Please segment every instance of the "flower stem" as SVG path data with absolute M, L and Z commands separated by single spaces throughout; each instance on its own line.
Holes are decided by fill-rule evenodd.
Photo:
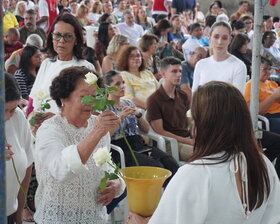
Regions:
M 26 198 L 26 194 L 22 186 L 19 178 L 18 173 L 16 169 L 15 162 L 14 164 L 14 160 L 12 157 L 11 161 L 12 159 L 12 163 L 14 171 L 16 175 L 17 181 L 19 185 L 21 190 L 23 193 L 25 198 Z
M 18 174 L 15 164 L 13 157 L 11 158 L 13 167 L 17 180 L 18 183 L 22 192 L 23 192 L 25 198 L 26 198 L 26 194 L 21 184 Z M 5 139 L 5 143 L 8 144 L 6 138 Z
M 134 153 L 132 148 L 125 135 L 124 133 L 123 135 L 124 139 L 130 151 L 136 165 L 137 166 L 139 166 L 139 163 Z

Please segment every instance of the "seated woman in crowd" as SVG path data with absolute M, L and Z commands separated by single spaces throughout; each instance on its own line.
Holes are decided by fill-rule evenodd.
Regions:
M 90 10 L 83 4 L 79 6 L 76 17 L 78 20 L 81 26 L 86 26 L 90 25 L 90 20 L 88 18 L 88 12 L 89 14 L 88 10 Z
M 142 51 L 143 59 L 144 60 L 148 70 L 149 70 L 153 73 L 157 80 L 158 80 L 162 77 L 161 76 L 159 73 L 159 63 L 160 59 L 159 58 L 156 54 L 158 47 L 158 37 L 152 34 L 146 34 L 142 36 L 139 41 L 139 47 L 141 50 Z
M 21 94 L 24 99 L 28 99 L 30 93 L 32 88 L 39 68 L 41 64 L 41 54 L 38 48 L 34 46 L 26 46 L 23 50 L 22 54 L 20 59 L 19 68 L 15 73 L 14 75 L 19 85 L 21 92 Z
M 280 51 L 277 47 L 273 46 L 277 38 L 276 35 L 277 34 L 273 31 L 267 31 L 263 34 L 262 41 L 263 50 L 268 52 L 277 60 L 278 64 L 280 60 Z
M 143 7 L 139 7 L 136 12 L 136 23 L 140 25 L 145 30 L 147 30 L 153 27 L 153 23 L 151 18 L 147 17 L 147 14 L 144 8 Z
M 112 168 L 107 163 L 101 166 L 97 167 L 92 157 L 97 150 L 104 147 L 110 150 L 110 138 L 109 131 L 112 132 L 119 124 L 119 117 L 110 111 L 103 112 L 97 117 L 92 114 L 92 104 L 81 104 L 82 97 L 86 95 L 96 96 L 96 86 L 85 83 L 85 75 L 92 71 L 84 67 L 75 66 L 62 70 L 60 73 L 53 81 L 50 88 L 50 95 L 60 109 L 60 113 L 45 121 L 37 131 L 34 155 L 36 171 L 38 182 L 38 187 L 35 198 L 36 211 L 34 217 L 36 223 L 52 224 L 57 223 L 77 224 L 78 223 L 90 223 L 107 224 L 107 218 L 106 207 L 113 199 L 121 194 L 125 187 L 124 182 L 119 179 L 107 181 L 107 187 L 102 191 L 98 190 L 99 184 L 104 175 L 105 170 L 112 172 Z M 100 85 L 99 80 L 96 84 Z
M 234 36 L 229 47 L 229 53 L 230 53 L 238 58 L 242 61 L 243 61 L 246 66 L 247 70 L 247 75 L 251 77 L 251 64 L 252 66 L 251 58 L 248 53 L 248 44 L 250 41 L 249 37 L 247 35 L 243 34 L 238 34 Z
M 251 224 L 280 223 L 280 209 L 280 183 L 274 168 L 270 161 L 263 155 L 255 139 L 249 111 L 242 95 L 238 89 L 229 84 L 222 82 L 210 82 L 200 87 L 194 94 L 191 109 L 194 122 L 195 137 L 194 154 L 190 162 L 179 169 L 166 188 L 156 210 L 150 220 L 148 224 L 185 224 L 186 222 L 194 224 L 215 224 L 219 223 L 236 224 L 253 223 Z M 128 218 L 128 224 L 142 224 L 147 223 L 147 219 L 131 213 Z M 219 110 L 219 116 L 216 115 Z
M 175 14 L 170 18 L 171 27 L 170 31 L 168 33 L 168 42 L 171 42 L 175 44 L 176 49 L 182 51 L 182 46 L 186 40 L 182 31 L 181 30 L 181 25 L 180 16 L 176 14 Z
M 127 45 L 129 45 L 129 41 L 128 37 L 121 34 L 116 34 L 110 41 L 107 50 L 107 56 L 104 57 L 102 64 L 102 73 L 104 74 L 109 71 L 112 70 L 116 69 L 116 60 L 119 52 L 121 52 L 122 48 Z
M 158 82 L 154 76 L 150 71 L 146 69 L 141 52 L 139 51 L 137 47 L 133 46 L 125 46 L 118 56 L 116 63 L 117 69 L 121 71 L 122 77 L 125 82 L 125 99 L 131 99 L 136 106 L 142 109 L 146 110 L 146 100 L 159 86 Z
M 267 60 L 263 57 L 261 60 L 260 70 L 261 70 L 259 94 L 259 113 L 263 115 L 269 119 L 270 123 L 270 130 L 279 134 L 280 134 L 280 88 L 276 82 L 269 80 L 268 80 L 270 76 L 271 72 L 271 62 Z M 250 100 L 251 92 L 251 86 L 252 80 L 249 80 L 246 84 L 244 96 L 247 103 L 249 104 Z
M 165 168 L 170 170 L 174 175 L 179 167 L 176 161 L 172 156 L 169 156 L 158 148 L 146 145 L 143 138 L 138 134 L 137 125 L 141 131 L 145 133 L 149 132 L 149 125 L 145 119 L 143 118 L 142 113 L 137 111 L 134 103 L 130 100 L 122 98 L 125 92 L 124 82 L 122 78 L 121 74 L 115 71 L 109 71 L 104 75 L 105 84 L 111 86 L 117 87 L 119 90 L 109 94 L 109 99 L 115 101 L 115 104 L 110 109 L 121 118 L 121 122 L 115 133 L 113 134 L 111 142 L 113 144 L 121 147 L 124 150 L 126 166 L 136 166 L 135 162 L 127 145 L 124 139 L 123 135 L 125 135 L 133 150 L 138 161 L 140 166 L 152 166 Z M 113 153 L 113 157 L 115 162 L 117 163 L 121 160 Z
M 29 125 L 23 113 L 18 107 L 21 96 L 19 87 L 15 79 L 12 75 L 5 73 L 5 151 L 6 161 L 5 165 L 6 167 L 5 171 L 6 175 L 6 204 L 7 224 L 22 223 L 22 214 L 25 204 L 26 197 L 25 193 L 28 189 L 31 171 L 31 166 L 33 161 L 33 157 L 32 153 L 34 144 L 34 139 L 29 128 Z M 17 174 L 22 188 L 21 189 L 17 178 Z M 13 167 L 13 162 L 15 165 L 15 170 Z
M 113 37 L 115 34 L 115 30 L 112 24 L 107 22 L 103 22 L 99 27 L 98 32 L 98 36 L 97 41 L 95 46 L 95 50 L 99 61 L 102 66 L 102 64 L 103 59 L 106 55 L 106 51 L 110 41 Z

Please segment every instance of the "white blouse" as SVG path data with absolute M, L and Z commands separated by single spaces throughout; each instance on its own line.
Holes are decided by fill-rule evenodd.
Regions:
M 280 186 L 278 177 L 272 164 L 265 156 L 264 159 L 268 169 L 271 191 L 269 196 L 258 209 L 246 213 L 244 207 L 240 199 L 236 184 L 233 166 L 235 159 L 220 164 L 206 165 L 202 163 L 214 163 L 218 160 L 198 160 L 193 162 L 193 164 L 187 164 L 181 167 L 169 183 L 163 195 L 157 208 L 149 222 L 149 224 L 229 224 L 280 224 Z M 246 161 L 240 167 L 240 171 L 243 175 L 247 168 Z M 192 165 L 197 163 L 202 165 Z M 245 174 L 244 178 L 247 182 Z
M 104 176 L 104 170 L 113 170 L 106 164 L 100 167 L 96 166 L 93 159 L 90 157 L 86 164 L 82 164 L 77 148 L 78 143 L 80 143 L 84 137 L 90 133 L 94 127 L 96 116 L 90 116 L 87 127 L 83 128 L 77 128 L 67 122 L 66 118 L 57 115 L 44 122 L 37 132 L 36 139 L 35 153 L 34 154 L 38 187 L 35 197 L 36 212 L 34 218 L 37 223 L 52 224 L 105 224 L 107 219 L 106 207 L 101 205 L 96 202 L 98 186 L 101 180 Z M 110 137 L 108 133 L 101 139 L 96 148 L 107 147 L 110 151 Z M 120 195 L 124 190 L 125 186 L 122 181 L 122 188 L 116 197 Z
M 74 66 L 84 66 L 91 70 L 95 70 L 94 66 L 92 64 L 85 60 L 79 60 L 75 57 L 73 57 L 72 60 L 68 61 L 62 61 L 58 59 L 53 60 L 53 59 L 48 58 L 43 61 L 41 65 L 35 80 L 34 84 L 30 93 L 30 96 L 33 100 L 33 104 L 35 112 L 41 104 L 37 101 L 36 97 L 36 93 L 41 90 L 46 91 L 49 95 L 49 89 L 51 85 L 54 78 L 56 78 L 63 69 L 68 68 Z M 60 111 L 54 100 L 52 100 L 48 103 L 50 103 L 51 107 L 50 109 L 46 110 L 46 112 L 58 113 Z
M 22 111 L 17 107 L 14 114 L 10 119 L 5 122 L 5 134 L 6 142 L 11 145 L 11 149 L 14 153 L 13 157 L 16 169 L 19 176 L 20 182 L 22 182 L 24 178 L 26 173 L 26 169 L 31 165 L 33 161 L 33 157 L 32 153 L 34 145 L 34 138 L 30 130 L 28 122 L 25 117 Z M 17 211 L 18 204 L 17 197 L 20 189 L 20 185 L 18 183 L 15 172 L 13 167 L 12 160 L 8 160 L 10 161 L 6 161 L 6 171 L 5 169 L 6 177 L 6 201 L 7 217 Z

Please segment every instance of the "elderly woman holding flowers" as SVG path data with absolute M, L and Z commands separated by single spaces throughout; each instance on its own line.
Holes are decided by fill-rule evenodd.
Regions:
M 112 199 L 119 196 L 123 192 L 125 185 L 120 179 L 110 180 L 106 182 L 104 191 L 99 189 L 99 184 L 104 175 L 104 171 L 111 172 L 113 169 L 106 163 L 101 165 L 108 160 L 110 147 L 110 137 L 109 132 L 116 128 L 120 122 L 119 117 L 110 111 L 106 111 L 97 116 L 92 115 L 92 104 L 82 104 L 82 98 L 85 96 L 96 96 L 96 91 L 99 80 L 88 68 L 78 66 L 74 67 L 63 69 L 58 76 L 53 81 L 50 88 L 50 95 L 62 111 L 44 122 L 37 131 L 34 157 L 39 185 L 35 197 L 36 212 L 34 218 L 36 223 L 53 224 L 89 224 L 105 224 L 107 221 L 106 205 L 110 203 Z M 105 152 L 105 160 L 99 157 L 104 153 L 99 153 L 100 150 Z M 94 161 L 93 156 L 97 162 Z

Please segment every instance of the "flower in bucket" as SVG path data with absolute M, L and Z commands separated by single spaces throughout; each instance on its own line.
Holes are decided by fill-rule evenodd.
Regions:
M 95 162 L 96 166 L 100 167 L 106 163 L 110 165 L 114 170 L 114 172 L 110 173 L 106 171 L 105 170 L 105 175 L 101 180 L 99 186 L 99 190 L 103 191 L 106 187 L 106 184 L 108 180 L 118 179 L 121 174 L 119 170 L 119 165 L 114 164 L 111 160 L 111 154 L 106 147 L 102 147 L 104 148 L 100 148 L 93 154 L 93 158 Z
M 29 121 L 29 122 L 31 126 L 35 126 L 37 122 L 37 119 L 39 119 L 45 111 L 46 109 L 50 109 L 51 107 L 49 103 L 50 99 L 51 100 L 47 92 L 42 90 L 40 90 L 34 94 L 36 99 L 40 104 L 40 105 L 37 110 L 38 110 L 39 113 L 35 114 Z

